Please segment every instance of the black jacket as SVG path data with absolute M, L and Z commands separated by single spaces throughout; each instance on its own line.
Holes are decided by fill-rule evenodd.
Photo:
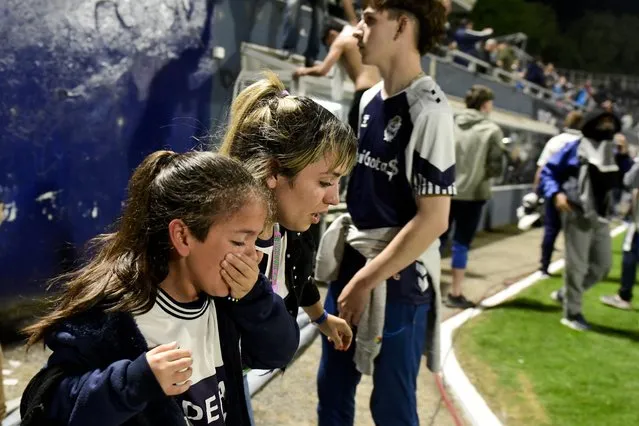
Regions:
M 285 267 L 286 285 L 289 293 L 285 299 L 286 309 L 293 317 L 297 316 L 298 308 L 311 306 L 320 301 L 320 294 L 313 277 L 314 263 L 316 248 L 316 242 L 310 230 L 302 233 L 288 230 L 282 228 L 282 233 L 286 233 L 287 242 Z M 265 270 L 267 259 L 264 259 L 260 267 L 261 272 Z
M 185 425 L 184 415 L 176 400 L 164 394 L 146 360 L 147 345 L 131 314 L 125 313 L 106 313 L 98 308 L 66 321 L 45 339 L 45 343 L 53 350 L 46 367 L 30 381 L 21 401 L 22 426 L 59 424 L 101 426 Z M 269 282 L 263 275 L 251 292 L 235 304 L 224 299 L 214 298 L 217 316 L 223 362 L 227 372 L 225 398 L 226 424 L 234 426 L 250 425 L 243 385 L 242 364 L 252 368 L 265 369 L 282 368 L 288 364 L 296 352 L 299 342 L 299 329 L 294 318 L 287 314 L 282 299 L 273 294 Z M 242 352 L 240 356 L 240 337 Z

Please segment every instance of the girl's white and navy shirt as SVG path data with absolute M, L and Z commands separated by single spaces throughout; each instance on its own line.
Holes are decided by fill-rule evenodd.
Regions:
M 176 397 L 189 424 L 195 426 L 206 425 L 225 426 L 225 371 L 222 358 L 215 304 L 208 296 L 202 295 L 198 300 L 188 303 L 177 302 L 160 288 L 155 303 L 151 310 L 144 314 L 135 317 L 136 323 L 150 348 L 176 341 L 179 347 L 191 351 L 193 360 L 191 380 L 192 384 L 188 391 Z

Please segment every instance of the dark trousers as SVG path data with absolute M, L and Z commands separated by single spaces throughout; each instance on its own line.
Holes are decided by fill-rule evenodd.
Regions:
M 481 214 L 485 201 L 483 200 L 476 201 L 458 200 L 452 199 L 449 217 L 449 226 L 446 232 L 440 238 L 440 250 L 443 250 L 448 240 L 450 232 L 454 225 L 452 256 L 452 267 L 456 269 L 465 269 L 467 265 L 468 251 L 477 231 Z
M 636 279 L 637 262 L 639 262 L 639 233 L 635 230 L 633 225 L 629 230 L 626 238 L 622 260 L 622 266 L 621 287 L 618 294 L 621 299 L 630 302 L 633 296 L 632 292 Z
M 430 303 L 416 304 L 387 300 L 381 350 L 374 362 L 373 384 L 374 388 L 371 396 L 370 407 L 373 420 L 377 426 L 419 426 L 416 396 L 417 378 L 425 345 L 428 313 L 430 308 Z M 362 375 L 356 368 L 354 358 L 356 338 L 347 352 L 336 350 L 326 337 L 322 335 L 322 352 L 317 379 L 318 400 L 318 426 L 350 426 L 354 425 L 355 407 L 355 394 Z M 328 313 L 338 315 L 337 300 L 343 288 L 354 274 L 363 264 L 342 264 L 338 280 L 330 284 L 324 307 Z M 347 245 L 346 250 L 354 250 Z
M 312 14 L 311 27 L 309 31 L 308 42 L 305 54 L 307 62 L 316 60 L 320 52 L 321 32 L 327 9 L 326 0 L 306 0 L 312 8 Z M 287 0 L 286 13 L 284 21 L 284 36 L 283 49 L 295 52 L 298 44 L 300 28 L 301 10 L 304 0 Z
M 551 200 L 546 200 L 545 205 L 544 230 L 544 234 L 541 247 L 541 270 L 547 273 L 551 260 L 552 254 L 554 250 L 554 246 L 558 235 L 561 230 L 561 218 L 559 213 Z

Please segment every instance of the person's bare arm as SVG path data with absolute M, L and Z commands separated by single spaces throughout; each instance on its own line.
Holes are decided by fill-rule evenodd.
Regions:
M 353 3 L 353 0 L 342 0 L 342 3 L 345 15 L 347 19 L 350 23 L 351 25 L 356 26 L 358 22 L 358 20 Z
M 332 45 L 326 57 L 321 63 L 311 67 L 302 67 L 297 69 L 294 73 L 294 77 L 307 76 L 315 76 L 319 77 L 327 75 L 330 70 L 340 59 L 344 51 L 344 44 L 337 39 Z

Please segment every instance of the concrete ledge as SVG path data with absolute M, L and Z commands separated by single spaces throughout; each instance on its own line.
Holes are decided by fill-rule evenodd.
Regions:
M 1 426 L 19 426 L 20 422 L 20 414 L 19 412 L 20 398 L 15 399 L 6 402 L 6 406 L 8 414 L 6 418 L 1 421 Z

